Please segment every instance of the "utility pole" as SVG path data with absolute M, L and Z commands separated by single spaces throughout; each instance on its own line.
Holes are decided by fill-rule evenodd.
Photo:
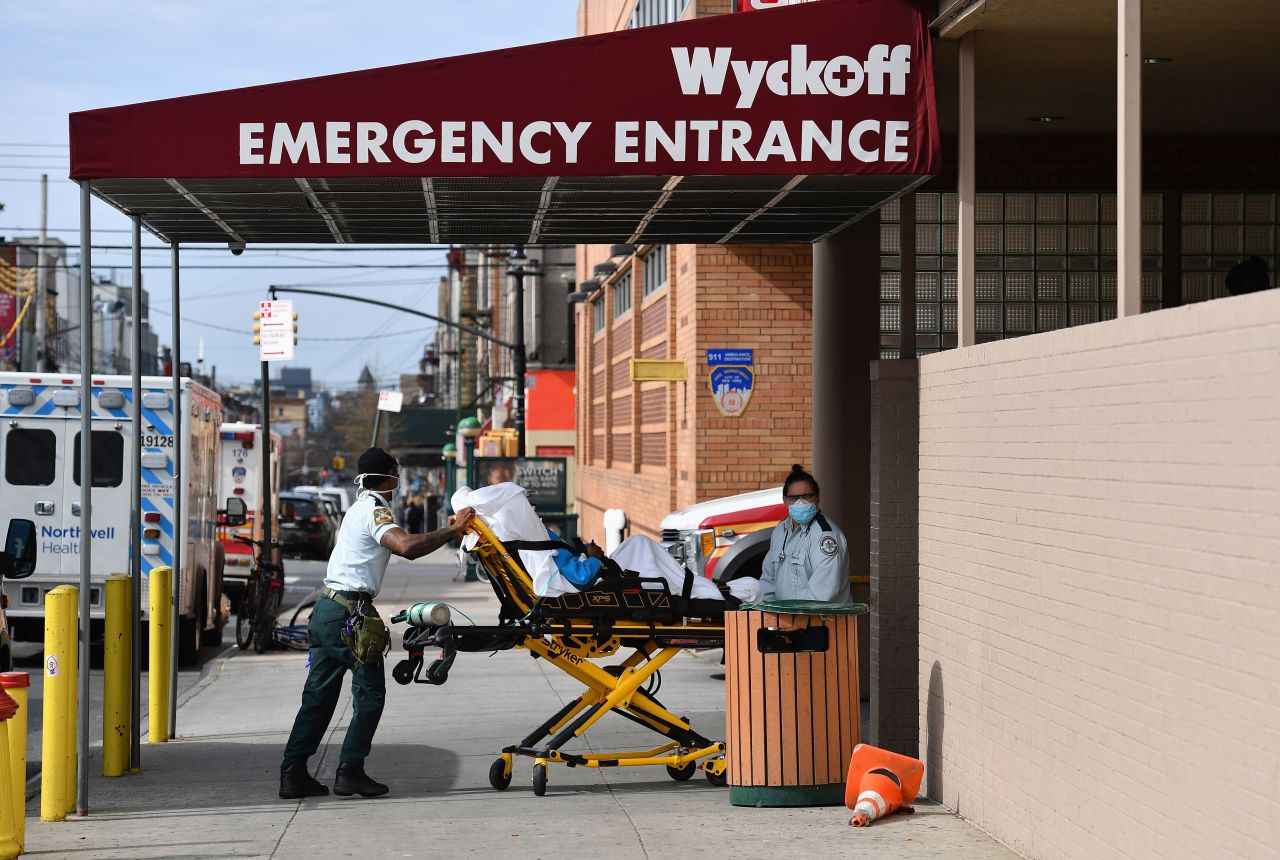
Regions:
M 525 416 L 526 394 L 526 373 L 527 357 L 525 335 L 524 284 L 526 257 L 521 244 L 515 244 L 509 258 L 508 274 L 513 278 L 515 290 L 513 316 L 514 335 L 513 354 L 513 373 L 516 382 L 514 399 L 513 422 L 517 435 L 517 457 L 526 457 L 526 423 Z
M 36 282 L 35 349 L 35 372 L 42 373 L 46 371 L 46 341 L 47 267 L 45 263 L 45 247 L 47 240 L 48 180 L 47 174 L 42 174 L 40 181 L 39 243 L 36 256 L 37 266 Z

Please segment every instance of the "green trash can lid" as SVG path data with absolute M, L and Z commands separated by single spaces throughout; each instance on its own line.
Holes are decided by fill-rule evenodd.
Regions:
M 793 615 L 858 615 L 865 614 L 870 610 L 866 603 L 841 603 L 796 599 L 778 600 L 742 605 L 741 609 Z

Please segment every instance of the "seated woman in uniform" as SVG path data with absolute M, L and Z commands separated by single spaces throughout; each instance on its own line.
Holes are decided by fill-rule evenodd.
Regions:
M 761 584 L 765 600 L 797 599 L 839 603 L 851 602 L 847 540 L 842 531 L 821 512 L 819 485 L 814 477 L 797 464 L 784 480 L 783 492 L 789 515 L 775 527 L 762 567 Z

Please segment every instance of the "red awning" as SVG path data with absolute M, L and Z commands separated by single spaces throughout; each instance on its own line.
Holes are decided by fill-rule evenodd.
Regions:
M 936 171 L 938 150 L 930 45 L 923 0 L 823 0 L 747 15 L 730 15 L 425 62 L 76 113 L 70 116 L 72 178 L 93 181 L 94 193 L 128 214 L 141 214 L 150 230 L 173 241 L 421 242 L 514 241 L 808 241 L 832 232 Z

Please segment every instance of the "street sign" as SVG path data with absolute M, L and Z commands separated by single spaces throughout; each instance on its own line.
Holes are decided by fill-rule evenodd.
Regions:
M 259 315 L 260 361 L 288 361 L 294 359 L 294 329 L 292 300 L 278 300 L 259 302 Z
M 384 391 L 379 391 L 378 409 L 382 411 L 394 412 L 398 413 L 402 411 L 403 397 L 403 393 L 396 391 Z
M 687 362 L 683 360 L 637 359 L 630 359 L 630 378 L 632 382 L 647 381 L 687 381 Z

